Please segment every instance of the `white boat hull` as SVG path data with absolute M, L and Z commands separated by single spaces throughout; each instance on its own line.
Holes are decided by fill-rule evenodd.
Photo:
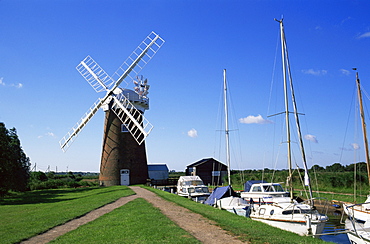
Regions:
M 279 219 L 266 219 L 262 218 L 250 217 L 254 220 L 260 221 L 275 227 L 288 231 L 298 234 L 302 236 L 311 235 L 315 236 L 313 235 L 321 234 L 323 231 L 325 226 L 325 222 L 313 223 L 311 223 L 311 229 L 310 231 L 308 226 L 306 222 L 291 221 Z
M 361 233 L 361 231 L 356 232 L 352 231 L 350 232 L 348 232 L 347 235 L 349 239 L 351 244 L 370 244 L 370 237 L 368 233 Z
M 347 235 L 351 243 L 356 244 L 370 244 L 370 229 L 368 225 L 369 224 L 358 222 L 352 219 L 346 219 L 345 222 L 345 226 L 348 231 Z
M 370 223 L 370 198 L 369 195 L 365 203 L 355 205 L 351 203 L 343 203 L 343 207 L 344 211 L 347 215 L 352 217 L 356 219 L 357 220 L 364 222 L 369 221 Z
M 241 216 L 245 217 L 249 217 L 249 209 L 250 205 L 243 199 L 238 197 L 227 197 L 217 200 L 216 205 L 216 207 L 238 215 Z
M 319 214 L 317 210 L 312 210 L 311 206 L 303 203 L 299 203 L 295 201 L 291 201 L 290 198 L 282 197 L 280 198 L 273 198 L 273 204 L 255 205 L 251 207 L 252 210 L 250 214 L 251 219 L 263 222 L 275 227 L 288 231 L 296 233 L 303 236 L 304 235 L 314 236 L 322 233 L 324 229 L 325 224 L 329 218 L 325 215 Z

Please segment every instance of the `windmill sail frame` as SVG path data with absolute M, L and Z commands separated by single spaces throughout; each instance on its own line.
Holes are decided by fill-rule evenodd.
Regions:
M 124 80 L 127 86 L 130 83 L 126 80 L 129 78 L 132 81 L 163 45 L 165 41 L 160 36 L 154 32 L 151 32 L 139 45 L 124 62 L 114 73 L 111 77 L 88 55 L 76 68 L 79 72 L 92 87 L 96 92 L 107 91 L 106 95 L 101 99 L 99 98 L 88 111 L 66 135 L 59 142 L 61 149 L 65 152 L 94 115 L 104 104 L 109 104 L 113 98 L 113 106 L 115 106 L 121 110 L 126 114 L 126 118 L 117 115 L 124 124 L 129 124 L 128 129 L 139 145 L 142 143 L 151 131 L 153 127 L 150 123 L 141 113 L 137 115 L 138 111 L 132 103 L 126 98 L 127 101 L 116 97 L 115 91 Z M 120 114 L 116 108 L 115 114 Z M 131 120 L 132 123 L 128 123 L 127 118 Z

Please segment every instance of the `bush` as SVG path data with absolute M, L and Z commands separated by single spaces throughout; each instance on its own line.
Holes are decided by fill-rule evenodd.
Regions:
M 53 172 L 50 172 L 46 174 L 42 172 L 32 172 L 31 175 L 31 179 L 28 184 L 28 189 L 31 190 L 58 189 L 56 188 L 74 188 L 81 187 L 96 186 L 99 184 L 95 182 L 91 182 L 83 181 L 83 177 L 80 174 L 75 176 L 72 172 L 67 173 L 69 174 L 63 175 L 58 175 Z

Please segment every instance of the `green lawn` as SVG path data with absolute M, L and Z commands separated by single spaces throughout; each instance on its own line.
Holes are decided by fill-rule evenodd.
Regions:
M 0 201 L 0 243 L 16 243 L 68 221 L 106 204 L 114 201 L 123 196 L 134 194 L 132 190 L 124 186 L 113 186 L 115 187 L 93 188 L 64 189 L 41 191 L 36 191 L 18 194 Z M 60 243 L 194 243 L 200 243 L 196 239 L 173 223 L 157 209 L 143 199 L 139 198 L 134 200 L 115 210 L 81 227 L 58 238 L 53 242 Z M 235 215 L 206 205 L 200 204 L 179 196 L 151 188 L 145 187 L 165 199 L 173 202 L 216 222 L 222 228 L 237 236 L 242 240 L 257 244 L 261 243 L 277 244 L 284 243 L 327 243 L 310 237 L 302 237 L 247 218 Z
M 311 237 L 304 236 L 300 236 L 296 234 L 278 229 L 257 221 L 252 220 L 248 218 L 240 216 L 205 205 L 197 203 L 188 199 L 162 191 L 147 187 L 145 188 L 154 192 L 158 195 L 165 199 L 173 202 L 188 209 L 216 222 L 222 228 L 235 235 L 240 236 L 241 241 L 248 241 L 252 243 L 276 244 L 297 243 L 328 243 L 319 239 L 315 239 Z
M 121 197 L 135 194 L 132 190 L 124 186 L 116 186 L 103 188 L 97 187 L 89 188 L 67 189 L 48 190 L 27 192 L 8 197 L 0 201 L 0 243 L 14 243 L 29 238 L 70 220 L 87 213 L 106 204 L 115 201 Z
M 182 244 L 200 243 L 198 240 L 176 225 L 156 208 L 142 198 L 138 198 L 89 223 L 56 239 L 53 243 L 128 243 L 175 243 Z

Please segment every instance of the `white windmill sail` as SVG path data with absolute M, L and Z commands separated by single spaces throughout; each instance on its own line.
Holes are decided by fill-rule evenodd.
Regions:
M 99 98 L 90 108 L 85 114 L 77 123 L 59 142 L 62 150 L 65 152 L 75 139 L 79 133 L 89 121 L 95 114 L 103 104 L 103 100 Z
M 151 32 L 141 43 L 117 70 L 111 77 L 88 55 L 76 68 L 89 84 L 98 92 L 105 90 L 108 91 L 103 99 L 98 99 L 89 110 L 71 130 L 59 142 L 62 150 L 66 151 L 71 144 L 75 139 L 79 133 L 98 110 L 103 104 L 108 104 L 112 98 L 115 98 L 113 104 L 116 108 L 114 112 L 119 114 L 123 111 L 127 115 L 125 120 L 122 116 L 117 115 L 124 124 L 128 124 L 127 128 L 140 145 L 148 135 L 153 127 L 145 118 L 142 114 L 138 115 L 137 110 L 133 104 L 129 105 L 129 101 L 125 102 L 122 102 L 115 97 L 114 91 L 124 80 L 127 86 L 129 83 L 127 79 L 133 80 L 137 75 L 156 53 L 164 43 L 164 41 L 160 36 L 153 32 Z M 130 121 L 127 120 L 128 117 Z
M 112 76 L 112 77 L 116 82 L 115 86 L 111 89 L 113 90 L 118 87 L 124 80 L 127 86 L 139 73 L 144 67 L 151 59 L 161 47 L 164 43 L 164 40 L 160 36 L 153 32 L 151 32 L 144 40 L 132 53 L 116 71 Z
M 115 95 L 113 98 L 113 104 L 111 108 L 112 110 L 126 127 L 131 134 L 137 142 L 140 145 L 150 133 L 153 127 L 151 123 L 145 118 L 141 111 L 138 110 L 129 100 L 126 96 L 122 95 L 117 98 Z
M 78 71 L 93 88 L 96 92 L 107 91 L 111 89 L 115 82 L 90 56 L 87 56 L 76 68 Z

